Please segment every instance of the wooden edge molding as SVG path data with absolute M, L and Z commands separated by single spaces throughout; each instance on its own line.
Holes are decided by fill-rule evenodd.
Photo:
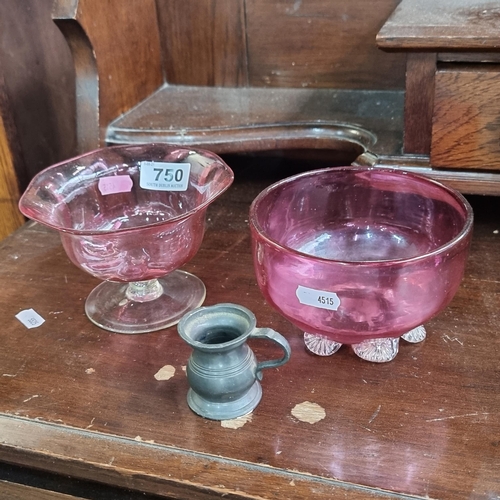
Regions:
M 444 169 L 433 168 L 430 163 L 429 156 L 409 155 L 403 155 L 399 156 L 379 156 L 377 166 L 384 168 L 398 168 L 419 174 L 427 176 L 465 194 L 475 194 L 495 196 L 500 196 L 500 173 L 490 172 L 469 171 L 461 169 L 452 169 L 452 167 Z
M 91 150 L 103 145 L 107 126 L 114 119 L 147 97 L 163 83 L 163 74 L 156 8 L 154 0 L 129 0 L 125 9 L 121 0 L 54 0 L 52 17 L 66 39 L 73 56 L 76 81 L 78 151 L 83 152 Z
M 107 484 L 162 496 L 194 500 L 215 498 L 242 499 L 285 498 L 292 500 L 302 500 L 306 498 L 331 499 L 337 497 L 349 500 L 398 498 L 403 499 L 418 498 L 317 476 L 294 470 L 284 470 L 264 465 L 245 462 L 234 459 L 211 455 L 145 441 L 138 436 L 134 439 L 106 434 L 1 414 L 0 419 L 0 459 L 5 462 Z
M 356 150 L 358 155 L 374 146 L 376 142 L 376 136 L 367 130 L 352 124 L 328 122 L 292 122 L 282 123 L 222 128 L 180 130 L 115 129 L 111 126 L 108 130 L 107 140 L 108 144 L 125 144 L 147 142 L 172 142 L 179 145 L 188 146 L 208 147 L 218 154 L 251 151 L 264 151 L 278 149 L 330 149 L 339 151 Z
M 30 498 L 30 499 L 43 500 L 83 500 L 83 498 L 51 491 L 22 484 L 14 483 L 0 480 L 0 498 L 11 500 L 22 500 Z
M 99 80 L 95 55 L 92 45 L 84 30 L 75 19 L 54 18 L 55 22 L 63 34 L 70 48 L 74 61 L 76 85 L 76 119 L 77 141 L 77 155 L 99 147 L 100 143 L 99 104 Z

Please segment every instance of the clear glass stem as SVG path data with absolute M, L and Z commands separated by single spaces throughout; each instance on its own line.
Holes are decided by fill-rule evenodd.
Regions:
M 353 344 L 352 347 L 356 355 L 365 360 L 378 363 L 387 362 L 393 360 L 398 353 L 399 345 L 399 338 L 381 338 L 375 339 L 365 340 L 358 344 Z
M 126 290 L 126 297 L 130 300 L 136 302 L 148 302 L 156 299 L 160 297 L 163 293 L 163 288 L 161 284 L 157 279 L 152 279 L 154 280 L 130 282 Z
M 304 335 L 304 341 L 307 349 L 311 352 L 317 355 L 322 356 L 328 356 L 332 355 L 338 351 L 342 345 L 342 344 L 335 341 L 331 340 L 324 336 L 316 334 L 312 334 L 305 332 Z

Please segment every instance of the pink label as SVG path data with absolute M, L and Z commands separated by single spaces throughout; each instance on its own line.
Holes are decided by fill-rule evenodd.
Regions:
M 120 175 L 116 176 L 112 176 L 100 178 L 98 182 L 98 187 L 102 195 L 116 194 L 119 193 L 130 192 L 133 186 L 133 181 L 129 175 Z

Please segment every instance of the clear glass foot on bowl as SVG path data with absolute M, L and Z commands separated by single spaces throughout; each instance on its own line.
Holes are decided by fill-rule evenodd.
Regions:
M 368 361 L 379 363 L 391 361 L 396 357 L 399 349 L 399 338 L 382 338 L 380 339 L 374 339 L 366 340 L 360 343 L 352 345 L 353 351 L 361 358 Z M 304 342 L 308 350 L 314 354 L 321 356 L 329 356 L 335 354 L 343 344 L 331 340 L 325 336 L 304 332 Z M 423 325 L 421 325 L 400 336 L 401 338 L 410 343 L 418 343 L 422 341 L 426 338 L 426 331 Z
M 408 342 L 413 343 L 418 343 L 422 341 L 426 338 L 426 331 L 423 325 L 421 325 L 411 330 L 405 334 L 403 334 L 401 338 Z
M 304 332 L 304 342 L 307 349 L 314 354 L 321 356 L 330 356 L 337 352 L 341 348 L 342 344 L 335 341 L 331 340 L 324 336 L 310 333 Z
M 176 270 L 162 278 L 145 281 L 126 283 L 106 281 L 100 284 L 89 294 L 85 306 L 85 311 L 89 319 L 98 326 L 104 329 L 118 333 L 127 334 L 140 334 L 160 330 L 176 324 L 184 314 L 198 307 L 204 302 L 206 291 L 203 282 L 197 277 L 185 271 Z
M 352 346 L 353 350 L 357 356 L 367 361 L 378 363 L 388 362 L 394 359 L 398 353 L 399 345 L 399 338 L 382 338 L 365 340 L 358 344 L 353 344 Z

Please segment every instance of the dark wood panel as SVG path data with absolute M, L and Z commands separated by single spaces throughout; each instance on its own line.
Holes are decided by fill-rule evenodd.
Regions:
M 243 86 L 248 84 L 244 12 L 244 0 L 157 0 L 157 5 L 167 81 L 171 83 L 189 85 L 230 86 Z
M 386 54 L 376 49 L 375 38 L 377 32 L 398 3 L 398 0 L 338 0 L 334 1 L 314 0 L 247 0 L 247 31 L 249 58 L 249 76 L 251 85 L 258 86 L 358 88 L 365 89 L 402 89 L 404 85 L 404 56 L 397 54 Z
M 74 85 L 71 55 L 60 32 L 54 24 L 51 17 L 52 0 L 2 0 L 0 4 L 1 33 L 0 42 L 0 71 L 5 79 L 6 95 L 11 107 L 24 164 L 23 171 L 18 172 L 22 189 L 26 186 L 27 180 L 37 172 L 53 163 L 72 156 L 75 150 L 75 108 Z
M 262 401 L 241 429 L 230 429 L 192 414 L 186 403 L 187 383 L 183 370 L 190 352 L 173 328 L 140 336 L 125 336 L 101 331 L 84 316 L 83 301 L 97 281 L 76 268 L 67 259 L 56 235 L 31 223 L 0 244 L 0 278 L 10 286 L 0 290 L 0 313 L 3 320 L 0 347 L 0 404 L 2 436 L 0 454 L 4 460 L 177 498 L 197 499 L 214 497 L 290 499 L 371 498 L 409 498 L 486 498 L 500 495 L 500 399 L 498 391 L 498 312 L 500 304 L 500 244 L 498 222 L 500 198 L 472 199 L 476 213 L 475 231 L 464 282 L 450 306 L 427 324 L 428 339 L 421 345 L 403 344 L 395 361 L 384 365 L 369 364 L 355 357 L 346 346 L 331 358 L 317 358 L 305 352 L 301 333 L 267 305 L 257 287 L 253 271 L 248 226 L 248 206 L 256 194 L 284 172 L 258 179 L 252 166 L 246 171 L 235 165 L 236 183 L 209 209 L 207 230 L 201 250 L 185 269 L 198 275 L 207 284 L 207 304 L 236 301 L 256 312 L 259 326 L 269 326 L 283 333 L 293 346 L 291 362 L 264 375 Z M 290 413 L 295 404 L 305 401 L 315 402 L 325 409 L 326 418 L 314 425 L 296 420 Z M 18 311 L 31 306 L 47 320 L 41 327 L 29 331 L 13 317 Z M 176 368 L 173 379 L 158 381 L 153 375 L 166 364 Z M 260 360 L 275 354 L 270 345 L 253 345 Z M 261 173 L 270 174 L 264 164 Z
M 78 150 L 82 152 L 98 147 L 104 139 L 106 128 L 110 121 L 129 109 L 152 93 L 163 81 L 160 44 L 155 5 L 154 0 L 127 0 L 126 5 L 120 0 L 55 0 L 53 14 L 58 25 L 65 36 L 73 55 L 76 75 L 77 99 Z
M 436 54 L 432 53 L 409 53 L 407 58 L 405 103 L 404 148 L 405 153 L 428 155 L 430 154 L 434 92 L 434 77 L 436 70 Z
M 436 75 L 436 85 L 432 134 L 431 164 L 438 167 L 500 170 L 500 65 L 472 65 L 468 67 L 454 66 L 440 69 Z
M 377 41 L 380 47 L 389 50 L 413 49 L 434 50 L 440 50 L 471 49 L 481 51 L 500 49 L 500 42 L 498 35 L 500 28 L 500 20 L 498 3 L 493 1 L 473 0 L 403 0 L 393 14 L 384 25 L 377 37 Z
M 478 63 L 500 63 L 500 51 L 496 52 L 463 52 L 460 51 L 456 52 L 442 52 L 437 54 L 437 60 L 440 62 L 452 63 L 453 62 Z

